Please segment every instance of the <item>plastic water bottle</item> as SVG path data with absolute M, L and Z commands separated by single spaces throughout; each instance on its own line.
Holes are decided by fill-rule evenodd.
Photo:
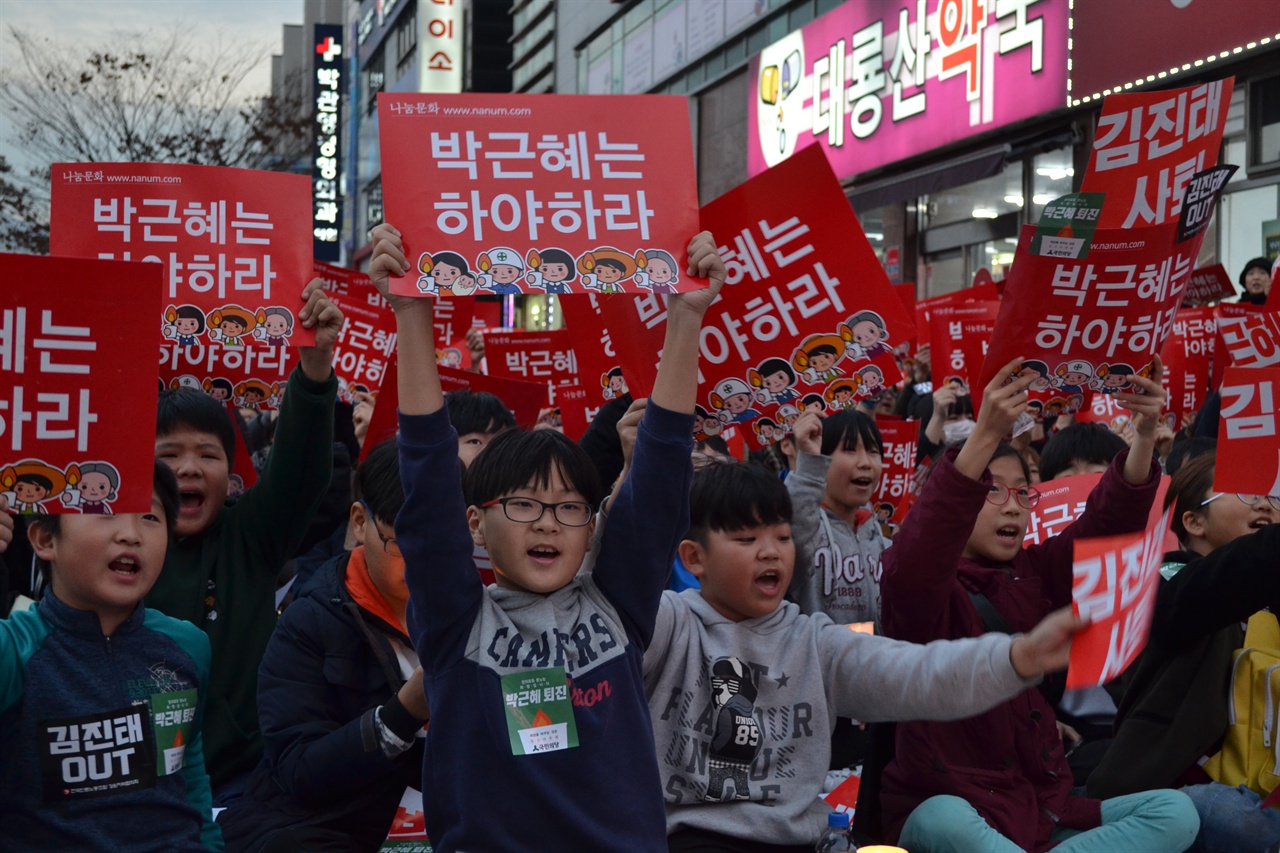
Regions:
M 828 823 L 827 828 L 820 838 L 815 849 L 819 853 L 856 853 L 857 848 L 850 833 L 850 815 L 845 812 L 832 812 L 828 817 Z

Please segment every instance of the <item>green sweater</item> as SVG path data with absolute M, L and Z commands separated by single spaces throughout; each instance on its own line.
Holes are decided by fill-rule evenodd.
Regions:
M 295 368 L 281 406 L 272 451 L 258 482 L 239 499 L 229 499 L 208 530 L 171 544 L 162 573 L 146 600 L 148 607 L 195 624 L 207 634 L 212 648 L 212 670 L 207 689 L 204 741 L 205 761 L 215 788 L 251 770 L 260 759 L 262 748 L 256 705 L 257 670 L 276 622 L 274 596 L 281 567 L 291 558 L 307 532 L 330 481 L 332 470 L 333 417 L 337 383 L 332 374 L 326 382 L 313 382 Z

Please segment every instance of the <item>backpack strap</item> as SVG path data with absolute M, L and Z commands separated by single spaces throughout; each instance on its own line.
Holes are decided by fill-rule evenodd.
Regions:
M 1014 633 L 988 597 L 979 592 L 968 591 L 969 596 L 982 621 L 986 631 L 1008 634 Z

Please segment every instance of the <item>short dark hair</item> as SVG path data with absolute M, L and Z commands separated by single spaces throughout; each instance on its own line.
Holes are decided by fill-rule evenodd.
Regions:
M 500 398 L 488 392 L 461 389 L 450 393 L 445 396 L 450 421 L 460 436 L 472 433 L 493 434 L 516 426 L 514 415 Z
M 404 502 L 404 493 L 399 471 L 399 461 L 397 441 L 393 436 L 377 444 L 357 469 L 354 497 L 363 501 L 376 519 L 388 524 L 393 524 Z
M 596 259 L 596 266 L 604 266 L 612 268 L 622 273 L 626 273 L 626 266 L 621 260 L 613 258 L 604 258 Z
M 771 375 L 779 372 L 784 373 L 790 383 L 796 382 L 796 375 L 791 365 L 784 359 L 771 357 L 766 359 L 758 366 L 757 371 L 762 377 Z
M 197 329 L 197 333 L 203 332 L 206 327 L 205 318 L 203 310 L 196 306 L 192 305 L 180 305 L 175 310 L 175 315 L 177 319 L 196 319 L 199 324 Z
M 828 457 L 838 448 L 848 451 L 855 450 L 860 439 L 867 450 L 879 453 L 883 452 L 883 442 L 881 434 L 873 419 L 864 413 L 851 409 L 847 409 L 823 419 L 821 453 Z
M 994 452 L 988 465 L 998 459 L 1009 457 L 1017 460 L 1027 483 L 1031 484 L 1031 476 L 1030 467 L 1026 457 L 1010 444 L 1002 442 L 998 444 Z M 1045 478 L 1042 477 L 1042 483 Z
M 224 404 L 202 392 L 188 389 L 168 389 L 159 393 L 157 411 L 156 438 L 163 438 L 184 427 L 213 435 L 223 447 L 230 470 L 234 456 L 236 429 Z
M 1171 527 L 1181 544 L 1186 545 L 1190 537 L 1181 517 L 1187 512 L 1200 512 L 1202 503 L 1213 489 L 1213 482 L 1216 465 L 1216 454 L 1209 453 L 1200 455 L 1186 461 L 1172 477 L 1164 498 L 1163 508 L 1166 512 L 1173 505 Z
M 792 504 L 786 487 L 776 474 L 755 462 L 738 465 L 713 465 L 695 473 L 690 498 L 690 524 L 685 537 L 705 546 L 707 533 L 714 531 L 733 531 L 764 524 L 790 523 L 792 519 Z
M 1175 475 L 1181 468 L 1192 460 L 1206 454 L 1215 455 L 1217 439 L 1206 436 L 1197 436 L 1175 443 L 1166 460 L 1165 471 L 1169 476 Z
M 1127 446 L 1123 440 L 1106 426 L 1098 423 L 1075 423 L 1059 431 L 1050 438 L 1041 451 L 1040 472 L 1042 482 L 1054 479 L 1075 462 L 1108 465 Z
M 694 451 L 704 451 L 708 449 L 725 456 L 732 456 L 732 452 L 726 440 L 721 435 L 715 435 L 694 441 Z
M 170 468 L 158 458 L 153 463 L 153 493 L 158 497 L 165 516 L 166 527 L 170 541 L 172 541 L 177 523 L 180 500 L 176 476 Z M 55 537 L 60 534 L 62 516 L 58 514 L 36 515 L 28 522 L 32 526 L 39 526 Z
M 529 431 L 508 429 L 495 436 L 474 459 L 468 467 L 464 477 L 464 494 L 469 505 L 478 506 L 532 484 L 539 487 L 548 486 L 553 470 L 557 470 L 567 486 L 580 494 L 593 506 L 597 506 L 603 497 L 603 490 L 595 467 L 589 455 L 574 442 L 558 431 L 546 429 Z

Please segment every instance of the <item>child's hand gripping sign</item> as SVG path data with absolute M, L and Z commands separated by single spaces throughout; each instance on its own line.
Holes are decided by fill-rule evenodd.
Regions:
M 391 282 L 392 293 L 411 296 L 618 293 L 674 294 L 702 286 L 684 274 L 687 235 L 698 231 L 698 204 L 687 106 L 683 98 L 651 95 L 627 96 L 468 94 L 455 95 L 382 93 L 378 102 L 387 219 L 405 226 L 404 244 L 410 267 Z

